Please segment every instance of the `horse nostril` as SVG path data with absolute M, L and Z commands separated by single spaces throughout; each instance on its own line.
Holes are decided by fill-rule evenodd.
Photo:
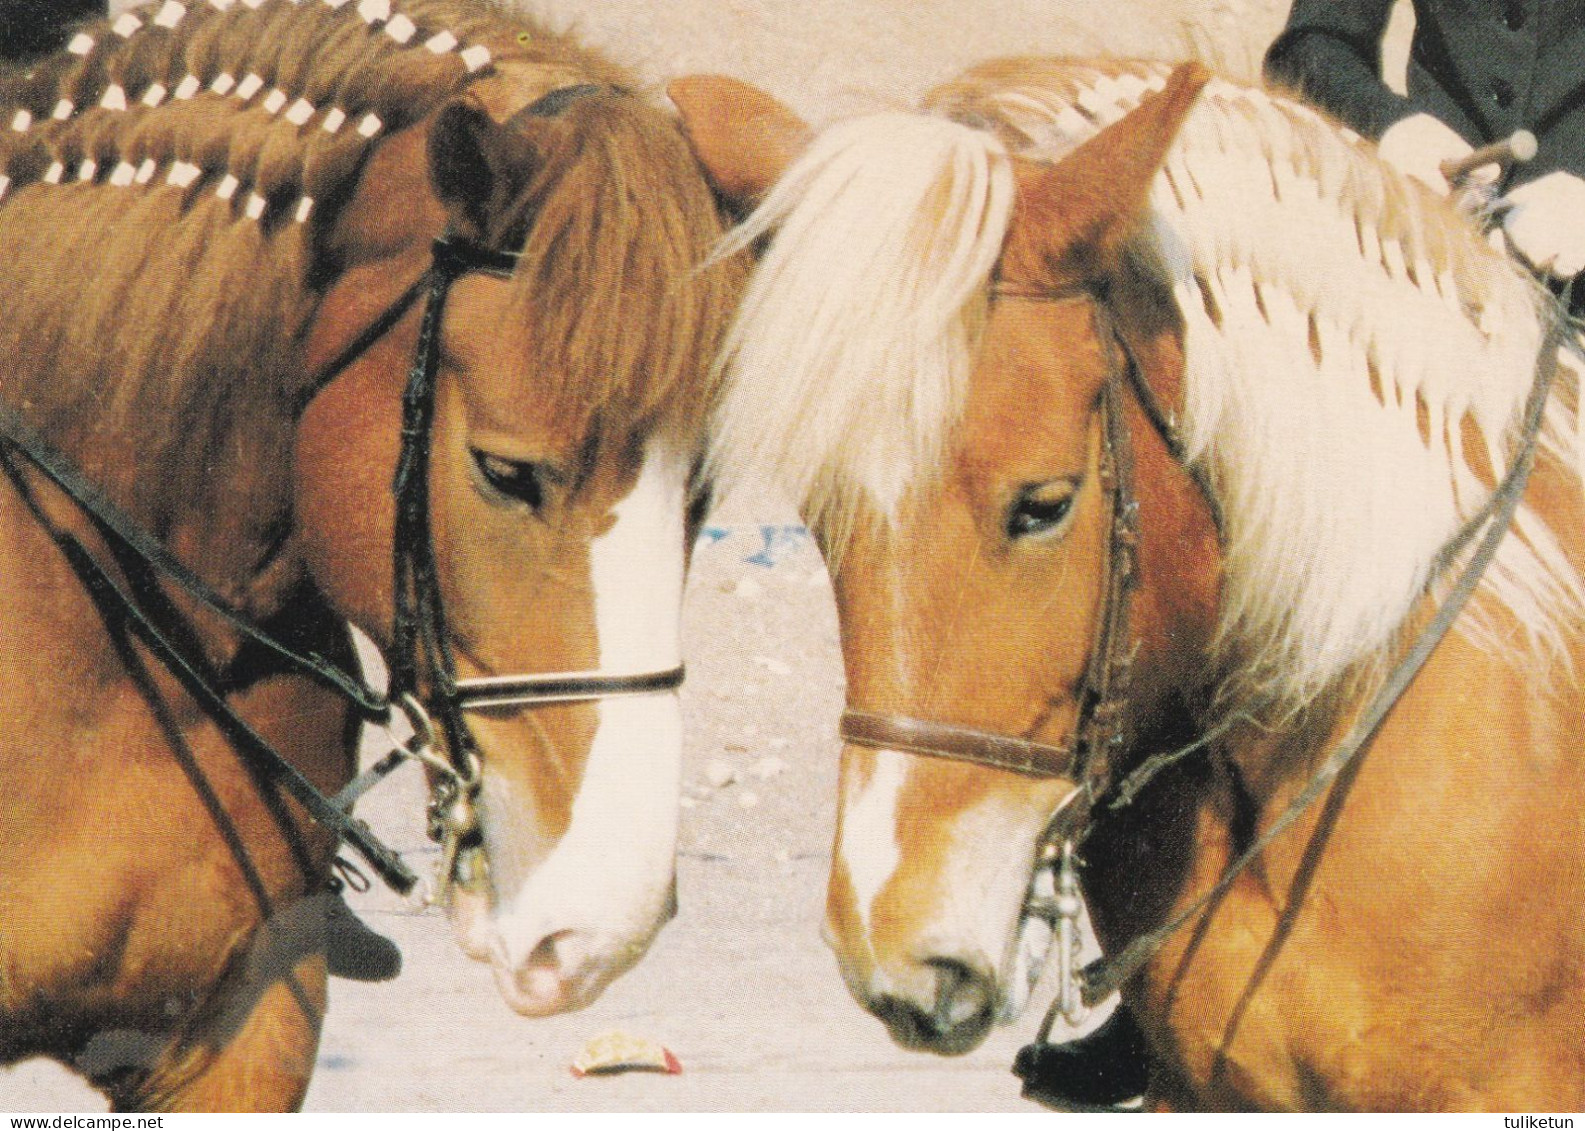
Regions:
M 577 940 L 577 932 L 570 930 L 561 930 L 546 936 L 534 948 L 523 965 L 524 969 L 541 969 L 564 975 L 574 968 L 582 956 L 582 949 Z
M 498 946 L 496 954 L 496 971 L 498 982 L 509 1004 L 519 1012 L 529 1016 L 542 1016 L 576 1007 L 583 1002 L 585 967 L 589 954 L 588 940 L 576 930 L 561 930 L 541 938 L 524 958 L 514 958 L 505 945 Z
M 995 998 L 992 976 L 958 959 L 936 958 L 925 962 L 936 974 L 936 992 L 934 1019 L 941 1033 L 948 1034 L 970 1026 L 976 1034 L 983 1032 L 988 1026 L 994 1012 Z

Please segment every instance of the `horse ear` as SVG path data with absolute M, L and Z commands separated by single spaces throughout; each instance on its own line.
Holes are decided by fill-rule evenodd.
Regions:
M 513 179 L 530 163 L 524 149 L 529 144 L 522 134 L 496 122 L 477 98 L 467 94 L 446 104 L 437 114 L 428 142 L 431 185 L 447 211 L 451 230 L 471 239 L 484 239 L 487 220 L 496 206 L 513 191 Z
M 1020 205 L 1029 220 L 1021 227 L 1042 245 L 1037 252 L 1047 265 L 1066 272 L 1105 271 L 1146 217 L 1151 188 L 1169 149 L 1210 75 L 1200 64 L 1189 63 L 1176 68 L 1161 91 L 1143 101 L 1139 107 L 1075 149 L 1054 166 L 1038 167 L 1021 175 Z
M 668 93 L 680 112 L 685 132 L 696 156 L 718 193 L 735 207 L 746 208 L 756 203 L 807 145 L 813 133 L 797 115 L 772 96 L 745 82 L 719 75 L 695 75 L 676 80 L 668 86 Z

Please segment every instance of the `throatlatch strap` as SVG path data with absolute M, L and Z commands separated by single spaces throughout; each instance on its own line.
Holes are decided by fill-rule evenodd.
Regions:
M 429 291 L 431 271 L 427 270 L 371 324 L 335 357 L 296 398 L 293 407 L 293 415 L 300 418 L 316 397 L 398 324 L 416 302 Z

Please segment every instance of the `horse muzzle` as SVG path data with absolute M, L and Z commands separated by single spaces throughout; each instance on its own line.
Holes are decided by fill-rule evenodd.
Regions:
M 522 932 L 507 928 L 497 932 L 489 957 L 499 992 L 513 1011 L 534 1018 L 585 1008 L 598 998 L 608 985 L 640 961 L 660 928 L 676 914 L 675 882 L 667 888 L 664 904 L 648 930 L 615 935 L 589 927 L 550 927 L 542 925 Z
M 682 727 L 677 694 L 663 690 L 624 698 L 604 698 L 592 705 L 598 718 L 574 793 L 558 797 L 544 758 L 525 755 L 525 740 L 512 717 L 473 720 L 483 750 L 477 849 L 459 854 L 452 903 L 453 926 L 463 950 L 493 966 L 500 990 L 512 1009 L 532 1017 L 583 1007 L 639 960 L 676 909 L 675 856 L 679 821 Z

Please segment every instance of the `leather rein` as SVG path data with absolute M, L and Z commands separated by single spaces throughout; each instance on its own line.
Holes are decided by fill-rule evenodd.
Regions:
M 349 812 L 355 799 L 408 759 L 419 761 L 430 770 L 429 832 L 443 847 L 442 883 L 448 885 L 480 839 L 473 802 L 480 785 L 481 759 L 463 713 L 665 692 L 681 686 L 684 668 L 639 673 L 575 672 L 456 678 L 430 525 L 429 466 L 442 317 L 454 281 L 475 271 L 509 276 L 519 257 L 447 234 L 434 242 L 431 263 L 423 275 L 320 373 L 295 404 L 298 417 L 312 400 L 399 323 L 421 297 L 425 302 L 418 342 L 404 393 L 401 450 L 393 485 L 398 514 L 393 550 L 396 597 L 389 691 L 382 693 L 321 655 L 298 651 L 252 622 L 115 504 L 11 408 L 0 405 L 0 465 L 43 521 L 16 457 L 35 467 L 89 519 L 130 584 L 124 583 L 74 536 L 51 526 L 51 533 L 97 603 L 115 612 L 219 725 L 254 770 L 295 797 L 312 818 L 350 846 L 392 890 L 406 895 L 418 879 L 402 859 Z M 388 724 L 398 710 L 408 718 L 415 735 L 333 797 L 327 797 L 236 712 L 227 699 L 227 677 L 198 655 L 195 631 L 158 585 L 158 575 L 285 666 L 341 694 L 365 723 Z M 431 714 L 440 719 L 440 745 Z
M 1173 419 L 1161 410 L 1102 293 L 1077 286 L 1048 292 L 997 292 L 1035 301 L 1094 301 L 1116 360 L 1101 389 L 1102 435 L 1100 481 L 1112 498 L 1106 574 L 1072 736 L 1058 746 L 941 722 L 847 708 L 838 727 L 844 742 L 963 762 L 1034 777 L 1070 781 L 1075 787 L 1052 810 L 1033 867 L 1060 867 L 1062 882 L 1077 892 L 1074 846 L 1089 833 L 1097 806 L 1108 797 L 1110 809 L 1128 804 L 1160 771 L 1222 735 L 1222 726 L 1183 749 L 1150 757 L 1120 779 L 1117 775 L 1127 738 L 1124 721 L 1134 648 L 1129 629 L 1129 604 L 1137 583 L 1138 507 L 1132 484 L 1134 461 L 1121 405 L 1126 384 L 1172 455 L 1197 482 L 1221 534 L 1222 516 L 1202 468 L 1188 464 Z M 1468 550 L 1469 557 L 1437 610 L 1358 717 L 1346 738 L 1319 766 L 1286 809 L 1226 869 L 1213 886 L 1167 922 L 1081 969 L 1073 967 L 1071 955 L 1058 954 L 1063 984 L 1042 1031 L 1042 1040 L 1059 1010 L 1075 1020 L 1138 973 L 1171 937 L 1226 891 L 1371 743 L 1389 713 L 1465 607 L 1508 531 L 1533 469 L 1539 436 L 1568 322 L 1566 294 L 1549 322 L 1524 410 L 1516 455 L 1491 496 L 1440 551 L 1433 563 L 1441 573 Z M 1077 917 L 1077 905 L 1058 910 L 1058 900 L 1031 896 L 1024 912 L 1052 920 Z

